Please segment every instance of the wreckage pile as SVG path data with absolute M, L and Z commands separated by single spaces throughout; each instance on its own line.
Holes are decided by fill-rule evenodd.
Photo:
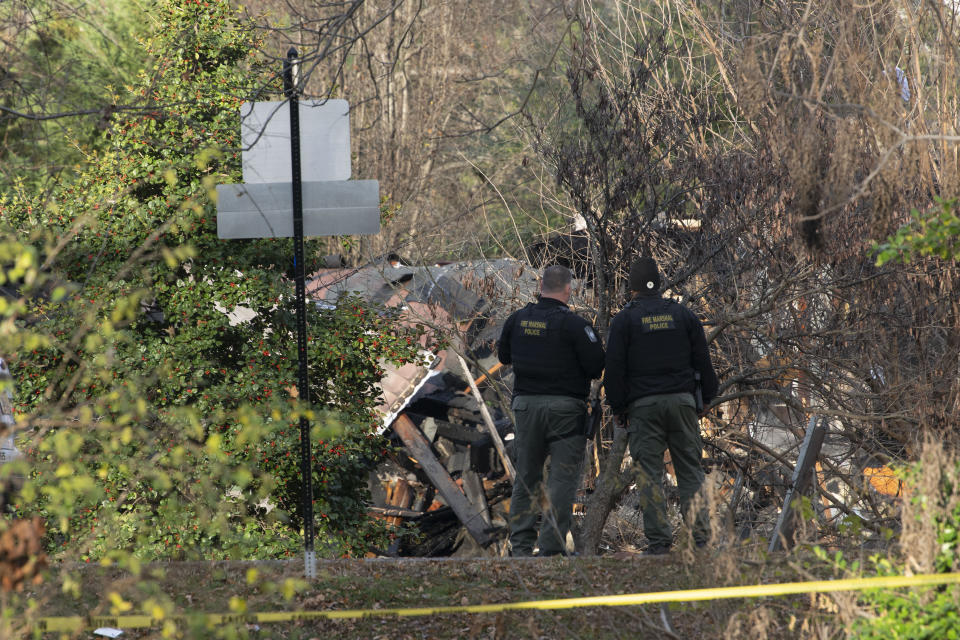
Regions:
M 455 554 L 504 554 L 507 534 L 505 517 L 512 486 L 510 455 L 513 428 L 509 410 L 510 369 L 499 364 L 495 351 L 502 324 L 511 312 L 536 298 L 537 271 L 519 260 L 493 260 L 416 267 L 386 262 L 355 268 L 322 270 L 308 285 L 308 292 L 319 306 L 334 307 L 342 295 L 356 295 L 400 311 L 400 324 L 423 328 L 422 345 L 435 340 L 447 347 L 426 359 L 426 363 L 387 367 L 382 381 L 381 432 L 395 444 L 390 455 L 370 474 L 371 513 L 396 525 L 411 524 L 423 535 L 399 538 L 385 554 L 403 556 L 443 556 Z M 752 394 L 725 401 L 705 423 L 707 465 L 723 504 L 720 511 L 733 534 L 742 537 L 771 537 L 799 465 L 812 411 L 803 411 Z M 803 473 L 811 479 L 817 522 L 836 529 L 845 522 L 857 521 L 879 536 L 882 524 L 894 519 L 902 486 L 893 472 L 861 447 L 855 447 L 838 420 L 815 421 L 822 438 Z M 635 546 L 639 538 L 639 514 L 628 483 L 608 521 L 602 550 Z M 588 446 L 583 489 L 574 510 L 580 514 L 598 476 L 602 458 L 613 440 L 612 427 L 607 423 Z M 0 429 L 0 454 L 16 455 L 9 429 L 13 417 L 6 389 L 0 395 L 6 433 Z M 590 290 L 575 288 L 571 306 L 589 317 Z M 629 457 L 620 472 L 629 469 Z
M 381 383 L 384 398 L 382 431 L 397 445 L 392 455 L 369 478 L 374 502 L 371 512 L 394 523 L 415 522 L 422 534 L 419 542 L 398 544 L 386 552 L 396 555 L 436 556 L 479 547 L 501 551 L 506 532 L 503 503 L 512 490 L 509 454 L 513 425 L 506 411 L 509 370 L 500 366 L 494 349 L 503 322 L 511 311 L 534 298 L 537 285 L 536 273 L 519 261 L 501 260 L 416 267 L 386 264 L 321 272 L 307 289 L 320 304 L 334 305 L 339 296 L 350 292 L 386 306 L 402 309 L 402 323 L 426 327 L 424 341 L 439 337 L 449 346 L 424 366 L 389 367 Z M 482 392 L 483 406 L 476 398 Z
M 398 542 L 389 550 L 380 550 L 390 555 L 421 556 L 486 553 L 504 554 L 507 534 L 505 515 L 511 489 L 510 448 L 513 427 L 509 413 L 510 369 L 499 364 L 495 350 L 502 324 L 511 312 L 536 298 L 537 272 L 519 260 L 495 260 L 413 267 L 385 262 L 354 269 L 334 269 L 321 272 L 307 288 L 319 305 L 335 305 L 339 296 L 350 293 L 402 311 L 401 323 L 428 328 L 423 343 L 438 337 L 449 346 L 427 364 L 388 368 L 383 380 L 382 432 L 395 443 L 394 453 L 370 475 L 371 512 L 396 524 L 411 523 L 423 534 L 414 542 Z M 735 536 L 777 538 L 785 499 L 791 493 L 799 467 L 816 497 L 813 503 L 818 521 L 834 527 L 846 518 L 889 518 L 901 489 L 888 468 L 862 461 L 843 436 L 841 426 L 825 421 L 807 421 L 810 416 L 782 405 L 750 398 L 725 402 L 703 426 L 706 436 L 706 465 L 717 485 L 721 514 Z M 607 543 L 636 544 L 640 517 L 628 488 L 607 524 Z M 599 474 L 602 452 L 613 439 L 608 423 L 588 446 L 584 485 L 574 510 L 581 513 L 583 502 Z M 575 288 L 571 304 L 589 316 L 589 290 Z M 803 444 L 814 423 L 822 436 L 815 452 Z

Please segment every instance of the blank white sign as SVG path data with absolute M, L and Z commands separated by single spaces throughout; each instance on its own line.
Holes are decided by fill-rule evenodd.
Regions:
M 377 234 L 380 227 L 379 188 L 376 180 L 303 182 L 302 189 L 304 236 L 323 236 Z M 292 184 L 288 182 L 267 184 L 230 184 L 217 186 L 217 215 L 218 237 L 222 239 L 242 239 L 293 236 L 292 205 Z
M 299 122 L 301 145 L 301 179 L 305 182 L 348 180 L 351 174 L 349 107 L 347 100 L 331 99 L 324 101 L 299 101 Z M 243 182 L 249 184 L 288 182 L 292 181 L 289 101 L 258 101 L 243 103 L 240 108 L 241 124 Z

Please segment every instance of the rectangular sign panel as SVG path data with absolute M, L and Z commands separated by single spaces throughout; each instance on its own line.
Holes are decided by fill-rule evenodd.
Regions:
M 290 124 L 289 101 L 258 101 L 243 103 L 240 108 L 241 124 L 243 182 L 247 184 L 289 182 L 292 178 L 290 140 Z M 343 99 L 330 99 L 325 101 L 300 101 L 299 106 L 302 178 L 304 182 L 339 180 L 349 180 L 351 173 L 349 115 L 349 104 Z
M 378 233 L 380 228 L 379 184 L 375 179 L 350 181 L 302 182 L 304 236 L 366 235 Z M 266 184 L 230 184 L 217 186 L 217 214 L 218 238 L 233 239 L 293 236 L 292 203 L 292 183 L 287 182 Z

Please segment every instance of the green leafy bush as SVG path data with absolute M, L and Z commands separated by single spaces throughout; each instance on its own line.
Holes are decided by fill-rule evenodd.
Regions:
M 214 185 L 239 181 L 239 106 L 244 99 L 267 99 L 278 86 L 277 77 L 258 61 L 258 34 L 226 1 L 162 0 L 150 9 L 151 36 L 143 42 L 146 66 L 116 102 L 136 106 L 115 114 L 81 174 L 46 193 L 19 190 L 0 198 L 0 229 L 12 266 L 3 272 L 19 293 L 14 304 L 4 300 L 0 352 L 7 355 L 17 381 L 16 398 L 32 473 L 16 505 L 19 515 L 42 514 L 51 524 L 50 550 L 60 558 L 75 560 L 182 558 L 266 558 L 295 553 L 300 546 L 298 417 L 306 410 L 314 425 L 313 469 L 318 534 L 332 553 L 359 553 L 369 544 L 383 545 L 391 531 L 365 516 L 366 474 L 384 453 L 385 443 L 373 430 L 382 360 L 400 364 L 419 357 L 418 335 L 397 330 L 391 313 L 348 298 L 333 310 L 308 309 L 312 413 L 296 396 L 296 358 L 292 284 L 283 276 L 292 255 L 289 240 L 221 241 L 216 235 Z
M 871 610 L 871 615 L 856 620 L 852 625 L 850 637 L 862 640 L 955 640 L 960 637 L 960 591 L 955 584 L 938 588 L 928 588 L 888 590 L 877 589 L 863 592 L 861 602 Z M 900 575 L 888 560 L 875 558 L 877 575 Z
M 914 208 L 911 213 L 911 221 L 899 228 L 897 232 L 883 243 L 874 243 L 873 249 L 878 267 L 892 260 L 909 262 L 912 258 L 930 256 L 956 260 L 960 259 L 960 218 L 957 213 L 957 199 L 937 199 L 938 207 L 930 212 L 922 214 Z
M 871 562 L 878 576 L 889 576 L 923 572 L 949 573 L 957 570 L 960 561 L 957 530 L 960 525 L 960 462 L 944 453 L 942 446 L 927 444 L 922 459 L 904 472 L 905 487 L 909 487 L 903 514 L 904 528 L 900 542 L 900 557 L 892 559 L 881 555 L 872 556 Z M 875 589 L 862 592 L 859 603 L 868 613 L 852 621 L 849 637 L 864 640 L 896 639 L 903 640 L 960 639 L 960 587 L 952 584 L 937 587 L 905 589 Z

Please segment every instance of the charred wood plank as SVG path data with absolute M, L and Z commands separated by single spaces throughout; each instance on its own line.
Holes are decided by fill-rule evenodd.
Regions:
M 436 440 L 438 426 L 434 417 L 425 417 L 420 423 L 420 429 L 430 443 Z
M 477 473 L 471 469 L 466 469 L 461 475 L 464 491 L 466 495 L 473 505 L 475 505 L 476 513 L 483 521 L 485 529 L 489 529 L 492 523 L 482 481 Z
M 442 507 L 434 511 L 425 512 L 422 517 L 416 520 L 418 529 L 422 535 L 414 539 L 404 537 L 401 546 L 401 555 L 427 557 L 448 555 L 452 549 L 459 533 L 462 529 L 460 522 L 449 507 Z
M 437 459 L 424 435 L 408 416 L 401 414 L 393 424 L 393 430 L 403 442 L 410 455 L 419 463 L 447 504 L 454 512 L 467 531 L 480 546 L 485 547 L 493 541 L 486 532 L 483 519 L 477 516 L 477 508 L 453 480 L 442 463 Z
M 490 442 L 489 435 L 469 426 L 438 420 L 434 420 L 436 427 L 436 435 L 439 437 L 444 437 L 454 442 L 471 445 L 480 445 Z
M 468 451 L 458 449 L 445 460 L 445 466 L 448 472 L 452 474 L 466 472 L 470 467 L 470 459 Z
M 412 488 L 405 478 L 399 478 L 388 488 L 387 497 L 387 506 L 401 509 L 405 509 L 409 506 L 413 499 L 414 495 Z M 394 526 L 399 526 L 402 522 L 402 516 L 387 516 L 387 522 Z

